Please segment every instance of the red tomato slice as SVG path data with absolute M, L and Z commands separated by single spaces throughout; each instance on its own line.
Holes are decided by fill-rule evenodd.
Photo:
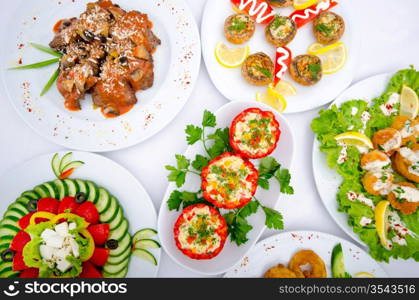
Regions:
M 203 195 L 204 199 L 219 208 L 232 209 L 243 207 L 245 205 L 251 200 L 256 191 L 258 178 L 258 172 L 252 163 L 240 155 L 227 152 L 210 161 L 208 165 L 203 169 L 201 174 Z M 220 163 L 226 163 L 230 160 L 239 159 L 247 172 L 246 178 L 241 175 L 241 170 L 235 170 L 224 165 L 219 166 Z M 215 188 L 208 180 L 210 174 L 214 174 L 218 177 L 225 179 L 225 182 L 233 182 L 231 183 L 217 184 Z M 245 188 L 244 192 L 248 192 L 249 195 L 244 195 L 240 194 L 239 198 L 234 198 L 232 195 L 242 188 L 246 183 L 250 183 L 250 188 Z M 218 173 L 214 173 L 213 166 L 217 167 Z
M 109 249 L 96 247 L 92 256 L 89 261 L 95 265 L 100 267 L 104 265 L 107 261 L 109 256 L 110 251 Z
M 38 278 L 39 276 L 39 269 L 35 268 L 30 268 L 22 271 L 19 276 L 21 278 Z
M 22 252 L 22 251 L 24 247 L 31 239 L 30 235 L 24 231 L 22 230 L 16 234 L 11 243 L 10 248 L 11 249 L 18 252 Z
M 88 227 L 88 230 L 89 232 L 92 236 L 96 245 L 104 245 L 106 242 L 108 238 L 110 230 L 110 228 L 109 224 L 95 224 L 97 225 L 92 225 Z
M 176 245 L 181 252 L 190 258 L 199 260 L 210 259 L 216 256 L 220 253 L 224 246 L 227 236 L 227 224 L 225 220 L 218 210 L 215 209 L 215 208 L 205 204 L 196 204 L 188 207 L 183 210 L 181 214 L 178 218 L 175 224 L 174 229 L 174 234 Z M 212 224 L 219 222 L 218 228 L 215 228 L 214 233 L 218 235 L 220 239 L 219 246 L 216 248 L 211 250 L 207 247 L 206 249 L 204 244 L 203 248 L 192 247 L 184 247 L 180 241 L 180 237 L 183 240 L 182 234 L 189 234 L 186 238 L 189 244 L 193 243 L 194 241 L 198 239 L 198 236 L 191 236 L 188 230 L 181 232 L 180 229 L 185 222 L 185 221 L 190 220 L 196 215 L 195 211 L 204 208 L 209 208 L 209 217 L 207 222 L 212 222 L 210 223 L 200 223 L 200 230 L 202 230 L 202 225 L 210 226 Z M 208 243 L 207 245 L 209 246 L 212 244 Z
M 91 224 L 97 224 L 99 220 L 99 214 L 97 209 L 93 203 L 91 202 L 84 202 L 76 209 L 74 213 L 82 217 L 88 222 Z
M 58 214 L 66 212 L 67 209 L 67 212 L 72 213 L 77 209 L 79 205 L 76 201 L 74 197 L 64 197 L 61 201 L 58 207 Z
M 58 208 L 60 204 L 60 201 L 56 199 L 52 198 L 43 198 L 39 200 L 37 206 L 37 210 L 40 211 L 51 212 L 49 213 L 57 214 Z
M 243 156 L 250 159 L 257 159 L 265 157 L 272 153 L 276 149 L 278 141 L 279 141 L 281 132 L 279 128 L 280 126 L 274 115 L 271 111 L 264 111 L 258 108 L 248 108 L 235 117 L 230 127 L 230 144 L 235 152 L 239 153 Z M 245 131 L 242 128 L 247 126 L 256 132 L 251 130 Z M 269 120 L 269 123 L 260 121 L 259 120 Z M 239 126 L 241 131 L 238 130 L 238 124 L 245 126 Z M 258 122 L 252 125 L 251 121 Z M 249 139 L 245 134 L 247 131 Z M 255 128 L 251 128 L 251 126 L 255 126 Z
M 30 220 L 32 216 L 35 213 L 33 212 L 30 213 L 21 218 L 18 222 L 18 224 L 21 229 L 25 229 L 30 224 Z
M 23 259 L 23 257 L 22 252 L 16 252 L 14 256 L 13 257 L 13 271 L 19 271 L 24 270 L 29 268 L 25 263 Z
M 87 261 L 82 264 L 82 271 L 79 276 L 81 278 L 103 278 L 103 277 L 100 271 L 96 269 L 96 268 L 91 262 Z

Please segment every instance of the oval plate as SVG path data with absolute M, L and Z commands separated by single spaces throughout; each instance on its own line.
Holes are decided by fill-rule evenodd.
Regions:
M 144 228 L 156 228 L 157 218 L 154 206 L 147 192 L 134 176 L 129 173 L 126 169 L 111 160 L 99 155 L 85 152 L 73 152 L 73 159 L 85 162 L 86 164 L 75 170 L 71 178 L 77 178 L 90 180 L 107 189 L 110 193 L 116 197 L 124 210 L 124 214 L 129 222 L 129 230 L 132 235 L 138 230 Z M 8 207 L 24 191 L 33 189 L 37 185 L 56 178 L 51 168 L 51 161 L 54 154 L 46 154 L 30 160 L 14 168 L 3 174 L 0 178 L 0 188 L 2 192 L 2 200 L 0 203 L 0 217 Z M 158 267 L 148 262 L 132 256 L 127 277 L 157 277 Z M 161 249 L 151 249 L 158 262 L 160 262 Z M 58 152 L 61 157 L 68 152 Z
M 169 184 L 161 205 L 158 222 L 158 229 L 161 242 L 164 249 L 172 259 L 182 266 L 195 272 L 207 275 L 211 275 L 223 273 L 235 265 L 249 250 L 257 241 L 265 228 L 264 222 L 265 218 L 264 213 L 259 209 L 257 213 L 250 216 L 248 220 L 253 229 L 248 234 L 249 241 L 241 246 L 238 246 L 228 240 L 220 254 L 216 257 L 210 260 L 194 260 L 182 254 L 175 245 L 173 231 L 173 227 L 176 220 L 179 215 L 180 211 L 169 211 L 167 205 L 167 201 L 172 191 L 177 188 L 175 184 Z M 286 168 L 290 169 L 294 151 L 294 139 L 290 126 L 284 117 L 280 114 L 274 111 L 275 116 L 280 124 L 281 134 L 280 140 L 276 149 L 271 155 L 277 159 L 280 164 Z M 268 106 L 257 103 L 240 101 L 227 104 L 220 108 L 215 114 L 217 118 L 217 127 L 229 127 L 234 117 L 244 110 L 251 107 L 257 107 L 264 110 L 271 110 Z M 269 191 L 258 188 L 257 192 L 255 196 L 266 206 L 276 208 L 279 201 L 278 200 L 280 194 L 278 185 L 274 184 Z M 182 189 L 189 190 L 199 190 L 201 182 L 200 177 L 194 175 L 187 177 L 186 183 Z M 204 150 L 200 142 L 186 149 L 185 156 L 189 158 L 193 157 L 198 153 L 203 154 Z M 286 211 L 281 211 L 284 215 Z
M 256 92 L 265 92 L 267 87 L 258 87 L 250 85 L 243 79 L 239 68 L 233 69 L 225 68 L 218 63 L 214 54 L 217 43 L 222 42 L 231 47 L 241 47 L 228 43 L 223 32 L 224 21 L 230 15 L 234 14 L 229 0 L 212 0 L 207 2 L 204 12 L 201 30 L 203 57 L 210 76 L 217 89 L 230 101 L 238 101 L 242 99 L 255 99 Z M 341 40 L 347 46 L 348 59 L 344 68 L 335 74 L 325 75 L 319 83 L 310 87 L 305 87 L 294 82 L 287 73 L 285 80 L 291 82 L 297 90 L 298 95 L 287 97 L 287 107 L 284 113 L 292 113 L 306 111 L 325 104 L 331 101 L 350 85 L 353 79 L 358 46 L 358 41 L 354 34 L 356 25 L 350 15 L 347 1 L 339 1 L 339 5 L 331 9 L 344 18 L 346 25 L 345 33 Z M 308 48 L 315 40 L 312 31 L 312 22 L 299 29 L 294 40 L 288 45 L 294 56 L 306 53 Z M 257 25 L 255 35 L 246 43 L 240 46 L 249 45 L 251 54 L 262 51 L 269 55 L 274 61 L 275 55 L 275 48 L 265 40 L 264 25 Z M 282 15 L 288 15 L 294 12 L 292 8 L 274 9 Z
M 225 274 L 225 277 L 263 277 L 265 272 L 270 268 L 280 264 L 287 266 L 289 261 L 297 251 L 305 249 L 314 250 L 322 259 L 326 266 L 328 277 L 331 277 L 331 255 L 333 247 L 341 242 L 343 248 L 345 267 L 346 271 L 352 275 L 361 272 L 368 272 L 372 274 L 376 277 L 387 277 L 387 275 L 377 262 L 370 257 L 365 251 L 350 242 L 335 236 L 325 233 L 310 231 L 296 231 L 294 232 L 285 232 L 270 237 L 260 242 L 233 268 L 229 272 Z
M 137 93 L 138 102 L 130 112 L 114 119 L 105 119 L 99 109 L 93 110 L 90 94 L 82 103 L 82 111 L 72 112 L 64 109 L 63 98 L 54 85 L 46 95 L 40 98 L 40 92 L 57 66 L 55 65 L 40 69 L 11 71 L 6 69 L 15 65 L 21 57 L 24 64 L 50 59 L 50 56 L 31 47 L 28 43 L 33 42 L 45 45 L 53 38 L 52 27 L 60 19 L 77 16 L 84 11 L 88 0 L 66 1 L 48 0 L 34 0 L 32 1 L 22 1 L 13 23 L 3 35 L 1 66 L 2 77 L 9 99 L 24 121 L 39 134 L 53 142 L 68 148 L 95 152 L 116 150 L 128 147 L 150 138 L 169 124 L 182 109 L 190 95 L 198 75 L 201 54 L 198 29 L 190 10 L 183 0 L 173 1 L 156 0 L 148 1 L 114 0 L 125 10 L 136 10 L 148 14 L 150 19 L 154 24 L 153 32 L 163 41 L 154 55 L 155 79 L 153 87 L 143 92 Z

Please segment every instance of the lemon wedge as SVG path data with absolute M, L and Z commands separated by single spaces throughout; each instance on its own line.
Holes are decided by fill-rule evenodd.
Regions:
M 293 3 L 294 8 L 297 10 L 305 9 L 306 8 L 318 2 L 318 0 L 294 0 Z
M 297 91 L 293 85 L 289 82 L 282 80 L 280 80 L 275 86 L 272 82 L 268 87 L 268 91 L 269 90 L 276 92 L 285 97 L 290 96 L 296 95 L 297 93 Z
M 342 143 L 346 145 L 358 146 L 365 147 L 369 149 L 373 148 L 373 145 L 371 139 L 366 136 L 365 135 L 358 132 L 345 132 L 334 137 L 338 141 L 336 142 Z
M 367 272 L 359 272 L 353 275 L 355 276 L 352 277 L 357 278 L 372 278 L 376 277 L 371 273 Z
M 336 72 L 343 68 L 346 62 L 347 58 L 347 53 L 345 45 L 343 42 L 338 42 L 331 45 L 325 46 L 317 42 L 310 45 L 308 49 L 308 53 L 313 55 L 317 55 L 321 59 L 323 72 L 325 74 L 331 74 Z
M 387 238 L 388 224 L 388 215 L 390 202 L 386 200 L 381 200 L 377 205 L 375 209 L 375 217 L 376 227 L 377 233 L 380 239 L 381 244 L 387 249 L 390 249 L 390 243 Z
M 225 67 L 230 68 L 235 68 L 241 66 L 249 54 L 250 51 L 249 46 L 244 47 L 240 48 L 231 48 L 227 47 L 224 43 L 220 42 L 216 45 L 215 54 L 218 63 Z
M 269 91 L 269 88 L 267 92 L 268 93 L 256 93 L 256 100 L 259 102 L 266 104 L 279 111 L 279 112 L 283 112 L 286 109 L 287 103 L 284 97 L 280 94 L 274 91 Z
M 400 103 L 400 115 L 405 116 L 411 119 L 415 119 L 418 114 L 419 108 L 419 101 L 418 96 L 414 90 L 409 87 L 404 85 L 401 92 Z

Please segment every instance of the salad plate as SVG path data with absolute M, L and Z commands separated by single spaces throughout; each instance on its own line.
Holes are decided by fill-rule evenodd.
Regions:
M 379 235 L 376 230 L 377 210 L 378 202 L 387 203 L 387 196 L 373 195 L 365 191 L 365 181 L 358 181 L 357 172 L 362 176 L 364 171 L 358 166 L 360 157 L 366 150 L 361 147 L 356 151 L 348 150 L 348 158 L 343 159 L 341 155 L 341 145 L 335 146 L 331 141 L 327 142 L 324 135 L 330 123 L 338 132 L 330 133 L 329 137 L 333 138 L 336 134 L 345 132 L 344 126 L 350 125 L 346 131 L 363 133 L 367 136 L 373 136 L 376 131 L 388 127 L 399 112 L 399 102 L 394 100 L 401 91 L 402 86 L 410 86 L 413 90 L 417 89 L 416 83 L 417 72 L 413 69 L 406 69 L 395 73 L 387 73 L 374 76 L 361 81 L 349 88 L 339 96 L 328 110 L 330 112 L 349 114 L 340 121 L 344 122 L 340 124 L 333 118 L 327 121 L 324 120 L 326 110 L 320 113 L 321 117 L 315 119 L 312 124 L 312 128 L 317 134 L 322 133 L 322 143 L 316 137 L 313 144 L 312 163 L 314 178 L 321 200 L 329 213 L 340 228 L 357 242 L 369 248 L 370 254 L 378 261 L 390 262 L 390 265 L 402 265 L 407 267 L 417 260 L 418 247 L 417 242 L 417 212 L 405 215 L 392 207 L 388 213 L 393 216 L 389 219 L 392 225 L 387 250 L 380 242 Z M 408 233 L 401 237 L 393 236 L 396 227 L 409 228 Z M 342 176 L 349 176 L 350 173 L 354 176 L 346 185 Z M 396 183 L 405 180 L 396 173 Z M 355 190 L 355 199 L 349 196 Z M 352 105 L 356 107 L 356 111 L 350 107 Z M 391 104 L 391 96 L 395 102 Z M 407 245 L 402 240 L 408 240 Z M 349 165 L 354 161 L 355 165 Z
M 265 35 L 264 24 L 255 24 L 256 30 L 250 40 L 240 45 L 236 45 L 229 43 L 223 33 L 224 22 L 227 17 L 236 13 L 232 8 L 232 1 L 228 0 L 207 1 L 201 27 L 201 33 L 203 57 L 211 79 L 218 90 L 230 101 L 239 101 L 243 99 L 256 99 L 256 94 L 265 92 L 267 86 L 255 86 L 246 82 L 241 74 L 240 67 L 234 68 L 227 68 L 219 64 L 214 54 L 217 43 L 221 42 L 231 48 L 248 46 L 251 54 L 262 52 L 274 60 L 275 56 L 275 47 L 266 40 Z M 285 96 L 287 105 L 283 113 L 295 113 L 309 110 L 332 101 L 345 89 L 349 86 L 353 79 L 359 44 L 356 34 L 356 26 L 348 8 L 349 3 L 345 1 L 338 1 L 338 5 L 330 9 L 344 18 L 345 22 L 345 32 L 340 41 L 345 44 L 347 51 L 347 60 L 343 68 L 338 72 L 329 75 L 323 74 L 321 81 L 312 86 L 305 86 L 293 82 L 288 71 L 285 75 L 284 80 L 292 83 L 296 90 L 296 94 L 291 96 Z M 293 57 L 307 53 L 309 46 L 316 41 L 313 33 L 312 24 L 310 23 L 298 29 L 295 37 L 286 47 L 291 50 Z M 274 11 L 282 16 L 288 16 L 295 10 L 291 7 L 281 8 L 274 7 Z M 240 1 L 244 3 L 259 3 L 263 1 Z M 248 8 L 254 4 L 247 4 Z
M 48 220 L 66 218 L 77 221 L 81 215 L 90 224 L 87 230 L 81 229 L 83 237 L 92 235 L 99 253 L 108 252 L 101 264 L 95 259 L 96 253 L 88 262 L 81 258 L 83 247 L 79 246 L 80 258 L 83 262 L 83 274 L 88 277 L 157 277 L 161 249 L 156 248 L 147 250 L 155 259 L 156 265 L 131 255 L 132 247 L 131 243 L 136 239 L 134 234 L 137 230 L 150 228 L 152 233 L 156 227 L 157 216 L 149 195 L 133 175 L 116 163 L 102 156 L 85 152 L 62 152 L 55 154 L 46 154 L 30 160 L 3 174 L 0 179 L 0 187 L 4 189 L 3 199 L 0 205 L 0 212 L 3 217 L 0 226 L 2 260 L 0 264 L 0 277 L 24 276 L 20 272 L 29 272 L 28 277 L 38 277 L 38 271 L 34 274 L 30 273 L 34 268 L 27 270 L 25 254 L 32 252 L 26 249 L 29 241 L 19 241 L 18 236 L 26 235 L 24 230 L 28 229 L 33 242 L 36 238 L 35 229 L 29 229 L 49 222 L 33 224 L 39 220 Z M 12 249 L 14 254 L 12 262 L 4 261 L 6 248 Z M 98 221 L 82 212 L 81 206 L 87 207 L 91 217 L 95 215 L 94 210 L 98 211 Z M 109 224 L 107 233 L 103 235 L 93 228 Z M 99 274 L 88 264 L 91 260 L 95 266 L 105 263 Z M 21 267 L 15 259 L 21 251 L 25 262 Z M 44 269 L 47 275 L 41 276 L 42 268 L 38 268 L 40 277 L 50 277 L 49 269 Z M 67 272 L 75 272 L 71 267 L 70 270 L 54 275 L 66 277 Z M 59 164 L 70 165 L 61 173 Z M 83 197 L 85 201 L 79 205 L 78 197 Z M 73 273 L 68 277 L 75 277 L 79 271 Z M 33 220 L 30 219 L 36 214 L 40 215 Z M 77 203 L 70 204 L 75 198 Z M 97 239 L 103 240 L 97 244 Z M 15 247 L 21 242 L 21 247 Z M 45 240 L 45 235 L 40 235 Z
M 45 95 L 40 96 L 41 91 L 57 67 L 50 65 L 39 69 L 19 70 L 8 70 L 8 68 L 43 61 L 54 57 L 32 47 L 30 43 L 35 43 L 47 46 L 54 36 L 53 27 L 60 20 L 79 16 L 86 8 L 88 0 L 66 1 L 51 0 L 47 1 L 37 0 L 29 2 L 21 0 L 16 9 L 19 13 L 2 35 L 3 41 L 1 65 L 1 76 L 10 102 L 25 122 L 40 135 L 55 143 L 71 149 L 97 152 L 118 150 L 134 145 L 149 138 L 167 126 L 179 113 L 189 98 L 198 75 L 201 54 L 199 34 L 195 20 L 185 1 L 138 1 L 118 0 L 114 3 L 128 11 L 136 10 L 147 15 L 153 26 L 152 30 L 161 42 L 153 55 L 154 82 L 150 88 L 136 93 L 139 103 L 126 113 L 115 118 L 106 118 L 92 104 L 91 95 L 87 94 L 81 102 L 81 110 L 71 111 L 64 107 L 64 100 L 54 83 Z
M 245 277 L 258 278 L 263 277 L 266 271 L 275 265 L 282 264 L 286 265 L 297 251 L 304 250 L 312 250 L 324 261 L 326 268 L 328 277 L 332 277 L 331 262 L 332 250 L 337 244 L 341 244 L 343 252 L 345 271 L 352 276 L 359 273 L 370 274 L 375 277 L 387 277 L 387 275 L 377 262 L 372 259 L 366 252 L 354 244 L 343 239 L 326 233 L 309 231 L 297 231 L 293 232 L 285 232 L 277 234 L 257 243 L 252 249 L 238 264 L 224 275 L 228 278 L 241 278 Z
M 283 229 L 282 218 L 274 208 L 285 214 L 287 205 L 279 199 L 281 191 L 292 195 L 292 187 L 288 186 L 285 192 L 285 185 L 289 183 L 290 176 L 288 170 L 291 166 L 294 150 L 294 140 L 291 128 L 285 118 L 280 114 L 271 110 L 269 106 L 249 101 L 237 101 L 225 105 L 213 114 L 206 111 L 204 115 L 204 123 L 212 119 L 217 128 L 226 128 L 223 130 L 203 127 L 209 132 L 209 136 L 215 144 L 207 143 L 206 148 L 200 143 L 190 145 L 183 156 L 177 155 L 178 166 L 185 163 L 199 169 L 198 162 L 204 160 L 202 156 L 206 156 L 206 149 L 210 154 L 216 149 L 219 141 L 215 141 L 215 135 L 222 137 L 225 131 L 228 137 L 222 138 L 226 144 L 233 145 L 232 140 L 228 141 L 229 130 L 237 125 L 236 119 L 250 112 L 264 112 L 277 120 L 281 132 L 278 144 L 270 150 L 271 154 L 260 161 L 255 159 L 245 160 L 243 168 L 254 164 L 259 167 L 259 179 L 262 175 L 261 165 L 265 159 L 278 167 L 288 179 L 288 183 L 280 182 L 280 189 L 273 181 L 269 184 L 266 180 L 266 187 L 257 189 L 253 199 L 244 206 L 240 203 L 237 210 L 217 209 L 217 207 L 224 207 L 211 198 L 214 192 L 221 191 L 221 187 L 212 190 L 207 187 L 217 183 L 207 181 L 208 172 L 214 172 L 217 168 L 217 162 L 222 161 L 227 165 L 226 159 L 235 158 L 244 158 L 238 154 L 234 154 L 231 148 L 228 153 L 221 152 L 215 155 L 215 159 L 204 161 L 202 171 L 191 172 L 186 175 L 186 184 L 183 176 L 183 182 L 170 183 L 167 189 L 160 208 L 158 224 L 159 237 L 163 248 L 174 261 L 186 268 L 195 272 L 207 275 L 213 275 L 225 272 L 233 266 L 251 249 L 266 227 Z M 210 209 L 214 215 L 221 213 L 224 218 L 219 217 L 222 223 L 228 222 L 228 232 L 220 233 L 223 237 L 221 248 L 208 255 L 196 255 L 184 250 L 180 251 L 179 235 L 179 221 L 183 218 L 179 216 L 180 199 L 184 199 L 184 208 L 188 200 L 198 204 L 193 207 L 198 207 L 202 203 L 213 204 Z M 181 177 L 175 167 L 167 166 L 166 168 L 171 171 L 168 181 L 177 181 Z M 202 188 L 204 192 L 202 201 L 200 192 L 194 193 Z M 252 175 L 248 175 L 247 180 L 253 180 L 254 170 Z M 270 223 L 266 224 L 269 213 L 271 216 Z M 183 211 L 182 216 L 189 210 L 190 206 Z M 191 127 L 187 126 L 187 132 L 191 133 Z M 235 223 L 239 217 L 241 224 Z M 245 210 L 246 214 L 238 215 Z M 187 190 L 192 192 L 181 193 Z M 201 176 L 203 176 L 202 183 L 201 188 Z M 227 229 L 224 224 L 223 230 Z M 190 135 L 188 141 L 192 140 Z M 183 189 L 178 189 L 181 185 Z M 239 228 L 244 230 L 244 234 Z M 215 127 L 214 123 L 210 126 Z M 226 234 L 230 235 L 225 238 Z M 237 144 L 233 148 L 237 148 Z

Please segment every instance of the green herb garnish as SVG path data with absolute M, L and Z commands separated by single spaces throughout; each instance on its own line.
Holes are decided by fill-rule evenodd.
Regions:
M 33 69 L 45 67 L 58 62 L 61 59 L 57 58 L 53 58 L 55 59 L 52 59 L 35 63 L 21 66 L 9 68 L 9 70 L 20 70 Z
M 49 47 L 44 46 L 39 44 L 34 43 L 30 43 L 31 46 L 41 51 L 60 58 L 62 57 L 62 53 L 59 52 Z
M 314 64 L 309 64 L 308 68 L 310 72 L 313 79 L 316 80 L 318 79 L 318 75 L 321 70 L 321 68 L 320 64 L 316 63 Z
M 238 20 L 240 19 L 234 18 L 236 19 L 233 19 L 232 23 L 233 24 L 228 27 L 228 30 L 233 31 L 241 32 L 242 31 L 247 28 L 247 23 L 244 21 Z
M 51 87 L 53 83 L 57 80 L 58 77 L 60 72 L 59 67 L 52 75 L 48 82 L 46 84 L 41 92 L 40 96 L 42 96 L 46 94 Z
M 271 72 L 267 69 L 263 68 L 259 66 L 256 66 L 255 68 L 258 72 L 262 73 L 262 74 L 270 79 L 272 79 L 273 76 Z
M 334 30 L 332 26 L 328 26 L 324 24 L 319 24 L 315 26 L 315 30 L 316 29 L 324 34 L 324 35 L 329 36 L 331 35 Z
M 279 27 L 285 25 L 286 23 L 286 19 L 284 18 L 279 17 L 281 16 L 276 16 L 273 22 L 272 21 L 272 25 L 274 29 L 278 29 Z

